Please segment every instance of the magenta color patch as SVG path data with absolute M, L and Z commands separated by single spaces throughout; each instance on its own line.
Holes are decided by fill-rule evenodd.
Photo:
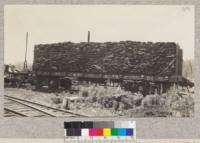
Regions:
M 96 128 L 93 128 L 89 129 L 89 136 L 97 136 L 97 129 Z

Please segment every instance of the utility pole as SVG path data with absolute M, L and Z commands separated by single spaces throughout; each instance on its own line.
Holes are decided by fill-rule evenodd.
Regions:
M 24 66 L 24 70 L 25 72 L 28 68 L 27 67 L 27 55 L 28 41 L 28 32 L 26 32 L 26 44 L 25 57 Z
M 88 31 L 88 44 L 90 41 L 90 31 Z

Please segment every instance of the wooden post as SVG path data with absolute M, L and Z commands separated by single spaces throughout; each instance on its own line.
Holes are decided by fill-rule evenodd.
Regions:
M 156 87 L 154 90 L 154 94 L 158 94 L 158 91 Z

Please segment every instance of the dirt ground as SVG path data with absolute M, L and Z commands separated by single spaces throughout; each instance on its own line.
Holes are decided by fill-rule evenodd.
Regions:
M 78 96 L 73 94 L 62 92 L 64 93 L 47 93 L 35 91 L 29 89 L 17 88 L 5 88 L 4 93 L 6 95 L 7 95 L 23 99 L 46 105 L 57 108 L 62 108 L 62 100 L 61 102 L 57 103 L 56 100 L 56 99 L 61 98 L 59 99 L 63 100 L 64 97 L 76 97 Z M 116 116 L 116 114 L 106 109 L 99 108 L 99 107 L 92 104 L 91 105 L 86 103 L 87 104 L 82 103 L 80 108 L 79 104 L 74 104 L 73 102 L 71 103 L 70 104 L 70 108 L 69 110 L 74 112 L 84 114 L 82 115 L 95 116 Z
M 113 87 L 93 86 L 80 86 L 76 88 L 78 88 L 79 92 L 73 94 L 65 91 L 57 93 L 49 93 L 34 91 L 30 89 L 20 88 L 5 88 L 5 95 L 16 97 L 27 100 L 62 109 L 66 109 L 74 112 L 83 114 L 87 116 L 102 117 L 113 117 L 117 116 L 130 117 L 194 117 L 194 88 L 189 88 L 191 89 L 181 87 L 177 88 L 172 87 L 168 92 L 160 95 L 156 94 L 144 96 L 139 93 L 132 93 L 124 90 L 119 87 Z M 65 100 L 67 102 L 67 108 Z

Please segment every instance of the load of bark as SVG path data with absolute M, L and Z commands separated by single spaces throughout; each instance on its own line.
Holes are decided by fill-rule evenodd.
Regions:
M 119 42 L 114 42 L 96 43 L 92 42 L 88 43 L 80 42 L 82 43 L 73 43 L 69 42 L 52 44 L 46 44 L 36 45 L 34 51 L 34 58 L 33 71 L 50 71 L 67 72 L 90 73 L 97 73 L 120 74 L 132 74 L 139 75 L 143 74 L 148 75 L 170 75 L 175 74 L 176 64 L 176 54 L 178 46 L 176 43 L 168 42 L 156 42 L 158 43 L 146 42 L 123 41 Z

